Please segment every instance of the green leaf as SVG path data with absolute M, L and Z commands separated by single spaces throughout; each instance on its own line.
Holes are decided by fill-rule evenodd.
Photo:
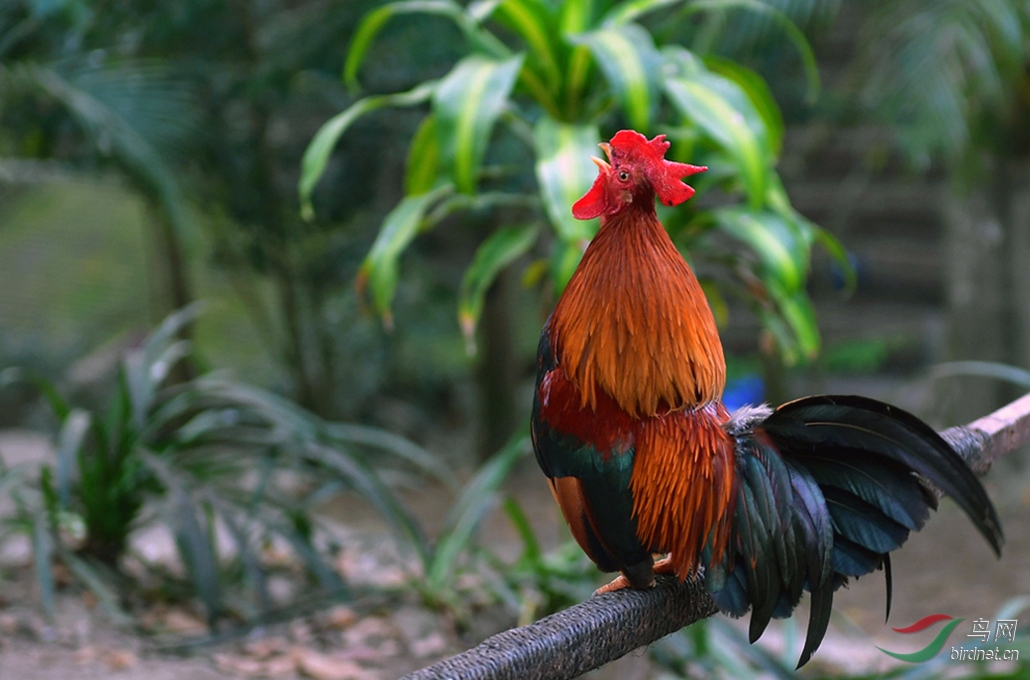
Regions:
M 426 193 L 407 197 L 401 200 L 385 218 L 378 235 L 359 270 L 358 277 L 358 288 L 363 289 L 366 285 L 370 288 L 375 306 L 389 326 L 392 322 L 390 309 L 398 281 L 398 261 L 400 256 L 418 232 L 424 216 L 430 205 L 439 198 L 453 189 L 450 185 L 444 185 Z
M 772 280 L 785 295 L 791 295 L 803 289 L 807 275 L 808 249 L 794 227 L 781 216 L 768 211 L 753 212 L 738 206 L 713 210 L 710 215 L 720 230 L 749 247 L 758 258 L 760 278 L 766 283 Z
M 56 480 L 58 500 L 62 511 L 69 508 L 73 472 L 76 460 L 92 421 L 91 415 L 83 409 L 73 408 L 64 420 L 59 434 L 56 455 Z
M 664 82 L 665 92 L 680 113 L 700 127 L 732 160 L 743 184 L 752 208 L 760 208 L 765 201 L 768 176 L 771 172 L 770 143 L 760 116 L 744 92 L 734 82 L 704 70 L 699 64 L 693 71 L 683 68 L 684 58 L 693 59 L 685 50 L 666 51 L 667 63 L 680 67 L 677 74 L 667 76 Z
M 547 6 L 540 0 L 503 0 L 492 14 L 493 18 L 522 37 L 529 49 L 527 64 L 539 70 L 544 77 L 550 92 L 557 93 L 563 76 L 558 62 L 557 23 L 558 18 L 552 8 Z
M 753 130 L 762 129 L 767 139 L 767 151 L 772 159 L 779 158 L 785 127 L 782 114 L 767 83 L 760 75 L 748 68 L 731 60 L 710 56 L 705 59 L 706 66 L 715 73 L 734 82 L 746 95 L 762 121 L 748 121 Z
M 461 60 L 440 82 L 433 95 L 433 106 L 443 165 L 460 192 L 474 194 L 478 177 L 478 172 L 484 158 L 494 124 L 506 105 L 522 64 L 522 55 L 501 61 L 474 55 Z
M 359 100 L 324 124 L 315 135 L 305 151 L 301 165 L 301 174 L 298 186 L 302 215 L 307 221 L 313 219 L 314 211 L 311 201 L 312 194 L 327 165 L 333 149 L 342 135 L 352 123 L 364 114 L 386 106 L 414 106 L 429 100 L 437 86 L 436 81 L 427 81 L 404 93 L 372 96 Z
M 119 595 L 106 584 L 101 576 L 91 565 L 74 553 L 58 544 L 57 549 L 60 559 L 77 578 L 96 596 L 97 600 L 108 616 L 117 626 L 128 628 L 135 623 L 134 619 L 119 605 Z
M 593 61 L 590 49 L 584 45 L 576 45 L 568 56 L 565 77 L 566 98 L 564 112 L 568 120 L 575 120 L 579 115 L 579 108 L 584 92 L 588 84 L 588 79 Z M 561 5 L 559 20 L 559 31 L 563 38 L 585 32 L 594 25 L 594 17 L 597 4 L 596 0 L 565 0 Z
M 95 60 L 84 51 L 79 51 L 79 58 L 69 55 L 55 61 L 53 66 L 39 65 L 32 59 L 19 59 L 16 69 L 4 69 L 5 81 L 45 95 L 62 106 L 103 157 L 112 156 L 118 164 L 147 195 L 181 239 L 192 233 L 193 219 L 177 175 L 158 148 L 162 141 L 178 148 L 186 137 L 199 132 L 189 121 L 199 115 L 187 102 L 184 91 L 157 67 L 133 66 L 131 60 L 122 61 L 123 66 L 113 68 L 109 60 Z
M 288 542 L 295 553 L 301 558 L 308 569 L 327 592 L 327 597 L 337 597 L 346 596 L 348 589 L 343 580 L 330 564 L 323 559 L 317 548 L 313 544 L 310 537 L 300 530 L 292 522 L 288 524 L 283 523 L 273 527 L 275 532 L 281 536 Z M 296 514 L 293 519 L 297 519 Z
M 634 21 L 648 13 L 673 5 L 681 3 L 685 0 L 633 0 L 619 3 L 605 16 L 604 25 L 617 25 Z
M 432 189 L 439 179 L 440 149 L 434 116 L 430 114 L 425 117 L 416 132 L 410 144 L 407 159 L 404 185 L 406 195 L 415 195 L 425 193 Z
M 545 116 L 541 118 L 534 129 L 534 143 L 536 155 L 536 174 L 538 186 L 549 219 L 561 239 L 565 241 L 579 241 L 592 239 L 598 227 L 598 220 L 585 221 L 575 219 L 571 212 L 572 205 L 589 190 L 597 173 L 597 168 L 588 158 L 598 153 L 599 131 L 596 125 L 582 125 L 559 123 Z
M 149 413 L 154 405 L 154 400 L 160 385 L 177 362 L 188 354 L 190 343 L 180 339 L 163 347 L 156 347 L 150 343 L 141 350 L 130 351 L 122 361 L 122 371 L 131 410 L 132 423 L 136 428 L 137 432 L 141 432 L 146 426 Z M 160 350 L 161 354 L 153 355 L 156 349 Z
M 350 44 L 344 66 L 343 79 L 350 89 L 357 89 L 357 73 L 371 44 L 387 22 L 397 15 L 417 13 L 438 15 L 451 19 L 467 39 L 472 47 L 499 58 L 504 58 L 510 55 L 510 51 L 493 35 L 479 26 L 477 17 L 471 6 L 468 11 L 456 3 L 449 0 L 408 0 L 389 3 L 367 13 L 356 30 Z
M 198 507 L 187 491 L 181 487 L 170 488 L 173 533 L 180 556 L 187 569 L 191 581 L 206 610 L 209 626 L 221 615 L 222 601 L 217 556 L 214 551 L 213 538 L 197 516 Z
M 453 485 L 455 481 L 452 469 L 441 461 L 438 456 L 398 434 L 370 426 L 346 423 L 330 423 L 325 425 L 325 434 L 333 440 L 339 440 L 349 445 L 359 445 L 374 448 L 393 455 L 414 465 L 421 471 L 434 475 L 441 482 L 446 485 Z
M 857 275 L 844 246 L 834 235 L 806 218 L 794 209 L 778 174 L 772 172 L 767 193 L 767 205 L 791 224 L 801 236 L 809 251 L 814 243 L 822 246 L 841 269 L 845 282 L 845 291 L 852 292 L 857 284 Z
M 613 90 L 631 126 L 642 132 L 650 131 L 651 120 L 657 101 L 657 92 L 660 79 L 661 57 L 655 47 L 651 34 L 637 24 L 628 23 L 616 26 L 611 26 L 570 38 L 573 43 L 586 45 L 600 65 L 608 83 Z
M 811 360 L 818 354 L 821 342 L 814 309 L 808 295 L 803 289 L 791 292 L 783 290 L 776 281 L 765 281 L 766 287 L 779 315 L 786 323 L 791 333 L 790 337 L 800 357 L 805 360 Z M 793 349 L 781 345 L 781 350 L 785 350 L 784 357 L 791 363 L 794 356 Z M 784 339 L 778 338 L 782 344 Z
M 44 611 L 49 621 L 53 620 L 55 612 L 55 587 L 52 563 L 54 544 L 46 519 L 46 513 L 38 511 L 33 518 L 31 531 L 32 539 L 33 561 L 40 589 L 40 595 Z
M 509 226 L 497 230 L 479 246 L 471 264 L 465 273 L 460 287 L 458 317 L 470 354 L 475 353 L 475 329 L 481 316 L 487 291 L 499 273 L 506 267 L 526 252 L 534 244 L 539 233 L 539 225 L 534 223 L 522 226 Z
M 531 523 L 517 500 L 511 497 L 507 497 L 503 500 L 502 507 L 523 543 L 523 554 L 520 561 L 526 563 L 535 564 L 540 562 L 542 554 L 539 543 L 535 534 Z
M 819 90 L 819 80 L 818 65 L 811 46 L 801 30 L 795 25 L 787 15 L 775 7 L 760 0 L 694 0 L 683 10 L 687 14 L 709 11 L 722 11 L 735 8 L 748 10 L 768 17 L 777 23 L 797 50 L 805 73 L 808 86 L 807 100 L 813 104 Z
M 471 541 L 475 531 L 488 512 L 496 504 L 498 492 L 514 465 L 527 455 L 529 448 L 527 435 L 524 426 L 521 431 L 512 437 L 506 445 L 481 467 L 467 485 L 448 515 L 433 552 L 425 583 L 431 595 L 440 596 L 456 575 L 458 558 Z
M 560 4 L 559 29 L 562 34 L 576 34 L 586 31 L 593 23 L 593 19 L 596 2 L 592 0 L 566 0 Z
M 371 468 L 357 457 L 345 455 L 333 447 L 311 444 L 306 449 L 307 454 L 313 459 L 324 465 L 327 470 L 335 473 L 378 510 L 381 516 L 388 521 L 399 537 L 407 540 L 417 551 L 424 564 L 428 564 L 430 560 L 429 550 L 421 526 Z

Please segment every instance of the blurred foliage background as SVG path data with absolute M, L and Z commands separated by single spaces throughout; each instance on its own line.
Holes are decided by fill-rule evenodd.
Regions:
M 63 560 L 118 618 L 134 607 L 122 596 L 128 536 L 149 522 L 167 526 L 188 571 L 176 587 L 201 601 L 208 621 L 256 620 L 282 608 L 268 592 L 263 546 L 285 540 L 314 588 L 341 598 L 354 596 L 322 557 L 336 549 L 317 509 L 337 498 L 360 499 L 393 527 L 418 564 L 411 587 L 426 603 L 468 616 L 457 565 L 472 565 L 496 600 L 525 620 L 589 593 L 582 555 L 546 549 L 516 496 L 501 503 L 519 558 L 512 564 L 473 540 L 526 451 L 524 436 L 539 328 L 597 225 L 572 221 L 567 208 L 592 182 L 594 145 L 624 126 L 670 137 L 672 159 L 708 165 L 694 201 L 661 217 L 702 278 L 729 352 L 731 401 L 781 400 L 815 391 L 853 391 L 892 399 L 943 426 L 971 420 L 1025 391 L 1030 350 L 1030 5 L 1020 0 L 566 0 L 348 0 L 187 0 L 171 3 L 112 0 L 5 0 L 0 9 L 0 427 L 50 431 L 57 456 L 23 473 L 3 467 L 4 489 L 20 489 L 8 531 L 31 537 L 37 576 L 52 599 L 54 586 L 45 566 Z M 739 642 L 730 628 L 694 633 L 658 651 L 664 667 L 684 673 L 690 656 L 714 648 L 712 668 L 728 668 Z M 431 519 L 405 509 L 416 488 L 447 499 Z M 757 653 L 745 665 L 777 672 L 782 663 Z M 1013 496 L 1024 493 L 1023 465 L 1010 465 Z M 265 472 L 252 478 L 240 472 L 238 454 Z M 233 534 L 227 549 L 216 548 L 219 526 Z

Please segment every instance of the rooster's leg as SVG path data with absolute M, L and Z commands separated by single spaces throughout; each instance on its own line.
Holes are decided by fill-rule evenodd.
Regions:
M 665 556 L 654 564 L 653 570 L 655 574 L 675 574 L 675 568 L 672 562 L 671 556 Z
M 629 580 L 624 575 L 620 575 L 607 584 L 600 587 L 593 592 L 595 596 L 624 589 L 630 586 Z
M 609 583 L 597 589 L 593 595 L 614 592 L 629 587 L 637 589 L 646 589 L 654 586 L 654 575 L 658 573 L 675 573 L 670 557 L 667 556 L 654 563 L 652 559 L 622 570 L 622 574 Z

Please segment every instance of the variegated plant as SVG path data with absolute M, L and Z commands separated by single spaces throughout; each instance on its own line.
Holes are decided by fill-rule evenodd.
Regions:
M 722 284 L 744 294 L 789 361 L 815 354 L 820 341 L 805 287 L 813 242 L 820 241 L 839 259 L 843 254 L 837 242 L 794 211 L 775 170 L 784 131 L 779 109 L 762 77 L 732 61 L 699 54 L 676 42 L 693 16 L 744 8 L 767 16 L 795 46 L 814 92 L 817 77 L 810 47 L 790 20 L 759 0 L 476 0 L 463 7 L 453 0 L 400 0 L 368 12 L 350 42 L 343 77 L 355 89 L 360 67 L 387 21 L 402 14 L 436 14 L 455 22 L 470 50 L 441 80 L 421 83 L 407 92 L 362 98 L 323 125 L 305 152 L 299 189 L 303 214 L 313 216 L 312 194 L 341 135 L 361 115 L 386 106 L 428 106 L 429 111 L 410 143 L 403 199 L 387 216 L 358 276 L 387 322 L 398 279 L 398 259 L 413 238 L 459 208 L 505 205 L 528 206 L 539 214 L 537 221 L 499 226 L 484 240 L 466 272 L 459 296 L 459 320 L 467 337 L 472 338 L 489 285 L 500 270 L 531 249 L 550 247 L 549 272 L 558 290 L 566 283 L 598 224 L 573 220 L 570 205 L 589 188 L 597 170 L 589 160 L 597 144 L 623 125 L 651 134 L 665 133 L 676 145 L 670 157 L 711 167 L 695 184 L 700 193 L 716 188 L 736 201 L 696 202 L 663 220 L 694 255 L 711 254 L 729 266 Z M 484 163 L 497 125 L 507 126 L 530 147 L 535 161 L 536 196 L 509 192 Z M 716 230 L 747 246 L 745 256 L 706 237 Z M 665 44 L 660 44 L 642 22 L 661 19 Z M 719 286 L 706 286 L 715 308 L 723 308 Z

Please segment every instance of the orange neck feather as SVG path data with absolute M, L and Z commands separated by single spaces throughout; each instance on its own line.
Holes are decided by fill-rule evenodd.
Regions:
M 551 321 L 551 340 L 557 362 L 580 392 L 584 406 L 596 407 L 598 389 L 608 394 L 630 417 L 639 418 L 674 410 L 700 407 L 720 399 L 725 383 L 725 361 L 714 318 L 699 283 L 658 220 L 650 201 L 650 209 L 633 207 L 613 217 L 602 218 L 602 224 L 557 305 Z

